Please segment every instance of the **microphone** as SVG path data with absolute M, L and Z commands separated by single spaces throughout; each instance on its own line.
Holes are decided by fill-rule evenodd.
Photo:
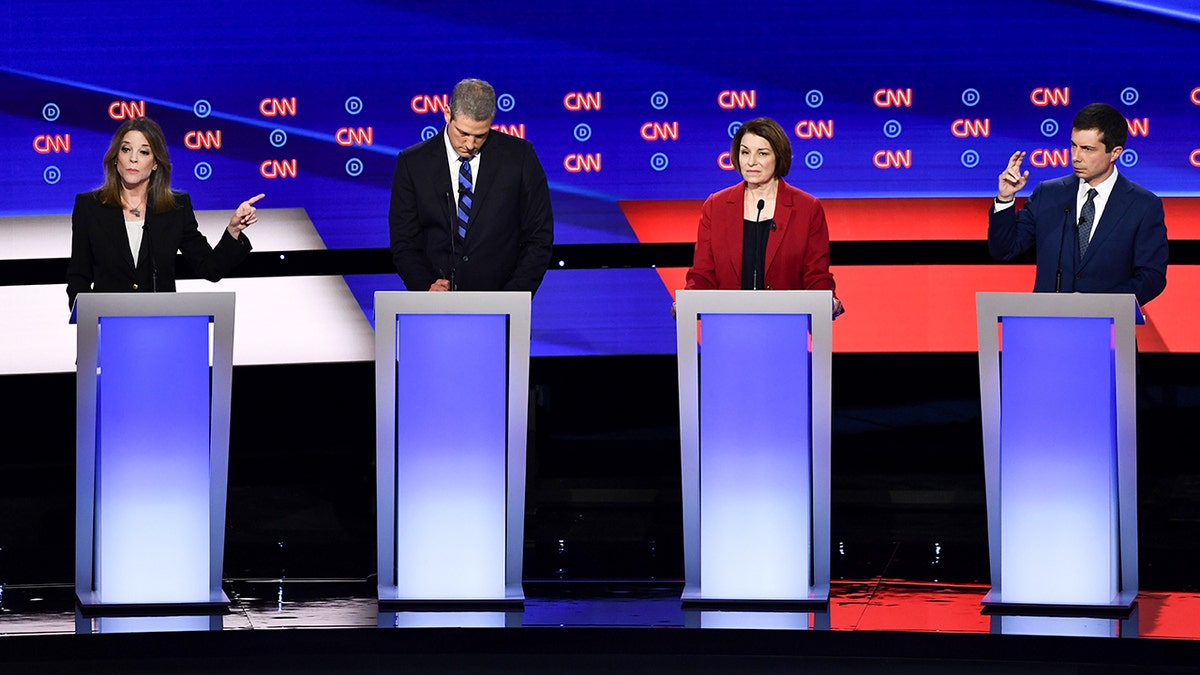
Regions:
M 756 244 L 761 233 L 761 231 L 757 226 L 761 219 L 761 214 L 765 207 L 765 199 L 759 199 L 757 203 L 757 208 L 755 234 Z M 756 261 L 754 271 L 753 269 L 752 288 L 758 290 L 757 280 L 758 268 L 757 261 L 759 253 L 761 249 L 761 245 L 756 245 L 756 248 L 753 259 Z
M 449 277 L 448 279 L 451 292 L 456 290 L 455 269 L 455 234 L 454 229 L 457 218 L 456 213 L 456 206 L 452 189 L 446 191 L 449 218 L 448 223 L 448 230 L 450 250 L 449 257 Z
M 1065 247 L 1065 237 L 1068 226 L 1071 207 L 1069 205 L 1064 207 L 1064 220 L 1062 230 L 1060 237 L 1060 248 L 1058 258 L 1055 280 L 1055 287 L 1054 292 L 1057 293 L 1061 292 L 1062 263 L 1063 251 Z
M 149 225 L 149 218 L 147 218 L 143 225 L 143 231 L 145 235 L 148 253 L 152 266 L 152 292 L 157 293 L 157 264 L 152 239 L 152 231 Z

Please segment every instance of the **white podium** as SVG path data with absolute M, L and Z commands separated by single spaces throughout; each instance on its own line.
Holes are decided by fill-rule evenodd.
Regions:
M 828 603 L 830 547 L 830 404 L 832 293 L 828 291 L 680 291 L 676 294 L 685 572 L 684 606 L 823 607 Z
M 1134 604 L 1138 590 L 1135 362 L 1135 325 L 1142 316 L 1133 295 L 1125 294 L 978 293 L 977 311 L 991 590 L 982 601 L 989 610 L 1003 612 L 1098 613 L 1127 611 Z
M 522 572 L 528 398 L 531 295 L 525 292 L 380 292 L 375 295 L 376 342 L 378 599 L 381 607 L 523 605 Z
M 76 597 L 82 610 L 88 613 L 176 613 L 224 611 L 230 602 L 221 588 L 228 465 L 230 404 L 235 298 L 234 293 L 86 293 L 78 296 L 72 319 L 77 325 Z

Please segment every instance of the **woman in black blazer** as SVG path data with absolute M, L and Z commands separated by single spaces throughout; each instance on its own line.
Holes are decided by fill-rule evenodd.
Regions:
M 159 126 L 149 118 L 143 117 L 126 120 L 115 133 L 103 161 L 106 182 L 95 190 L 77 195 L 72 216 L 72 248 L 67 273 L 68 305 L 73 307 L 77 294 L 85 292 L 140 292 L 175 291 L 175 253 L 181 251 L 198 274 L 211 281 L 218 281 L 247 256 L 252 246 L 243 231 L 257 220 L 254 204 L 265 195 L 260 194 L 240 204 L 214 250 L 200 231 L 188 195 L 170 190 L 170 163 L 165 138 Z

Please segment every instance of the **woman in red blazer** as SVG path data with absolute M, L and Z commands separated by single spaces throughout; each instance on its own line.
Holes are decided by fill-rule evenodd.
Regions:
M 789 185 L 782 179 L 789 171 L 792 157 L 790 141 L 779 124 L 769 118 L 759 118 L 744 123 L 732 139 L 731 154 L 744 181 L 709 196 L 702 207 L 693 264 L 686 276 L 686 289 L 726 289 L 835 290 L 835 282 L 829 270 L 829 236 L 823 207 L 815 197 Z M 832 312 L 835 318 L 845 310 L 835 294 Z
M 99 189 L 77 195 L 72 217 L 72 248 L 67 273 L 68 303 L 72 307 L 79 292 L 140 292 L 175 291 L 175 253 L 182 252 L 198 274 L 214 282 L 221 278 L 246 256 L 252 246 L 243 231 L 258 220 L 253 204 L 264 196 L 259 195 L 239 204 L 214 251 L 198 228 L 188 195 L 170 190 L 171 166 L 163 131 L 152 119 L 141 117 L 128 120 L 118 128 L 104 157 L 105 182 Z

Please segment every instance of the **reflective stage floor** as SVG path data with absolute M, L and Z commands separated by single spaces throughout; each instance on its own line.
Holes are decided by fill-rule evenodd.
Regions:
M 1139 375 L 1139 600 L 1128 619 L 990 616 L 981 610 L 989 578 L 977 373 L 974 354 L 834 357 L 831 602 L 825 613 L 696 612 L 681 605 L 682 563 L 678 422 L 672 357 L 544 359 L 532 363 L 533 407 L 525 521 L 524 608 L 509 613 L 381 613 L 375 600 L 373 363 L 235 368 L 224 573 L 232 608 L 223 616 L 152 619 L 76 616 L 73 597 L 74 467 L 74 376 L 0 377 L 0 400 L 6 401 L 0 471 L 0 673 L 379 673 L 1200 672 L 1200 453 L 1195 453 L 1194 426 L 1200 404 L 1200 358 L 1142 359 Z M 36 424 L 51 409 L 65 422 Z
M 1145 592 L 1128 618 L 987 616 L 979 608 L 986 587 L 879 580 L 835 582 L 827 611 L 808 613 L 780 611 L 700 611 L 681 607 L 679 583 L 625 582 L 528 582 L 524 607 L 513 611 L 381 611 L 366 581 L 235 580 L 225 584 L 233 605 L 227 614 L 210 616 L 138 617 L 83 617 L 75 612 L 71 588 L 64 586 L 11 586 L 5 591 L 0 633 L 0 673 L 148 673 L 152 672 L 305 673 L 677 673 L 870 672 L 1192 672 L 1200 669 L 1200 593 Z

